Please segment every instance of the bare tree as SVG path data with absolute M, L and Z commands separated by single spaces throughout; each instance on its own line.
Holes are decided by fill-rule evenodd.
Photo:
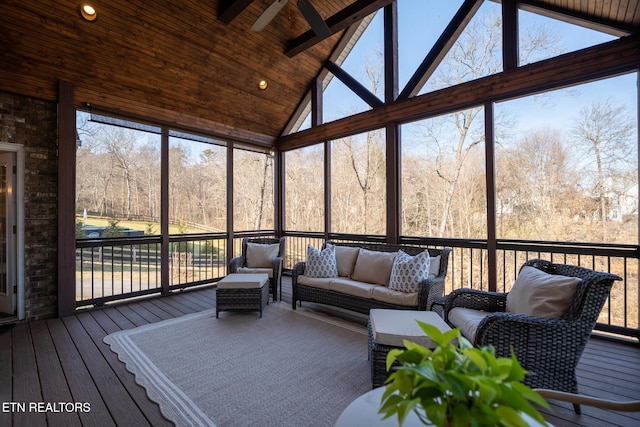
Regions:
M 431 144 L 436 158 L 436 170 L 438 177 L 447 185 L 442 204 L 438 228 L 438 234 L 443 237 L 447 232 L 447 225 L 451 226 L 453 203 L 460 184 L 461 175 L 470 155 L 478 145 L 484 141 L 484 131 L 477 119 L 483 116 L 483 107 L 476 107 L 425 121 L 420 133 L 426 144 Z M 463 82 L 470 81 L 502 71 L 501 40 L 501 17 L 493 13 L 477 15 L 462 33 L 427 84 L 427 90 L 434 90 L 459 84 Z M 541 50 L 548 50 L 554 40 L 553 34 L 548 31 L 538 33 L 537 37 L 528 37 L 521 41 L 520 55 L 523 60 Z M 511 120 L 507 117 L 498 117 L 494 122 L 498 133 L 502 132 L 500 128 Z
M 631 137 L 635 128 L 633 120 L 624 105 L 614 105 L 611 99 L 599 99 L 581 110 L 578 118 L 571 132 L 575 145 L 583 151 L 587 170 L 592 169 L 595 164 L 595 174 L 592 192 L 599 202 L 599 216 L 602 228 L 602 238 L 606 240 L 607 228 L 606 224 L 608 215 L 607 195 L 611 190 L 610 185 L 611 177 L 627 170 L 631 163 L 632 143 Z
M 573 218 L 580 210 L 580 200 L 582 196 L 579 190 L 577 170 L 558 131 L 549 129 L 538 129 L 527 134 L 513 146 L 503 149 L 498 153 L 497 182 L 497 198 L 499 237 L 504 238 L 526 238 L 539 239 L 543 237 L 562 239 Z

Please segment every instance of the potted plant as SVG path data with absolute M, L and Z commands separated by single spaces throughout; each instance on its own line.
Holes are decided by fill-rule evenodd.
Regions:
M 470 426 L 527 426 L 532 418 L 541 425 L 548 425 L 538 411 L 532 406 L 532 402 L 548 409 L 548 403 L 537 393 L 521 382 L 527 373 L 521 366 L 513 352 L 511 358 L 496 358 L 494 347 L 475 348 L 455 329 L 443 333 L 431 325 L 418 321 L 419 325 L 435 344 L 434 350 L 409 341 L 404 341 L 405 349 L 392 349 L 387 356 L 387 371 L 396 361 L 400 363 L 389 377 L 381 402 L 379 413 L 384 414 L 384 419 L 397 415 L 400 427 L 411 412 L 415 413 L 422 423 L 430 425 L 463 427 Z

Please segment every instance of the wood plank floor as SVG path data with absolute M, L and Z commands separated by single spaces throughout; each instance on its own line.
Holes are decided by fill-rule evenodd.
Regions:
M 157 405 L 149 400 L 144 389 L 136 384 L 133 377 L 102 340 L 109 333 L 212 308 L 215 303 L 215 289 L 210 288 L 182 292 L 166 297 L 159 297 L 87 311 L 67 318 L 33 322 L 0 327 L 0 422 L 0 426 L 168 426 L 172 424 L 163 417 Z M 578 368 L 579 385 L 582 393 L 615 400 L 640 399 L 640 347 L 591 338 Z M 545 413 L 546 419 L 557 426 L 629 426 L 640 425 L 640 413 L 616 412 L 583 406 L 583 415 L 576 415 L 569 403 L 551 401 L 554 413 Z M 284 300 L 291 301 L 290 280 L 285 278 L 283 286 Z M 68 411 L 68 404 L 81 404 L 78 411 Z M 364 322 L 364 317 L 349 316 L 351 320 Z

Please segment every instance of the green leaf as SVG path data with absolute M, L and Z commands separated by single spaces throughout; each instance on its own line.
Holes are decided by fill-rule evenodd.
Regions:
M 520 416 L 519 412 L 507 406 L 500 406 L 495 410 L 500 419 L 500 424 L 506 427 L 528 427 L 527 422 Z
M 461 350 L 463 354 L 469 358 L 479 369 L 481 372 L 485 372 L 488 366 L 486 360 L 478 350 L 474 348 L 475 349 Z
M 402 354 L 404 351 L 401 349 L 396 349 L 394 348 L 389 351 L 387 355 L 386 362 L 386 368 L 388 372 L 390 370 L 392 365 L 395 361 L 396 360 L 398 355 Z

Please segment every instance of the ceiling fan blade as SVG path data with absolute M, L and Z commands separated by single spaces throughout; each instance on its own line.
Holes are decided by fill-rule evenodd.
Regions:
M 278 13 L 286 4 L 289 0 L 275 0 L 272 4 L 267 7 L 264 11 L 257 19 L 252 26 L 250 30 L 258 32 L 262 30 Z
M 322 17 L 314 7 L 306 0 L 297 0 L 297 6 L 301 13 L 309 24 L 311 28 L 316 34 L 321 39 L 331 36 L 331 31 Z

